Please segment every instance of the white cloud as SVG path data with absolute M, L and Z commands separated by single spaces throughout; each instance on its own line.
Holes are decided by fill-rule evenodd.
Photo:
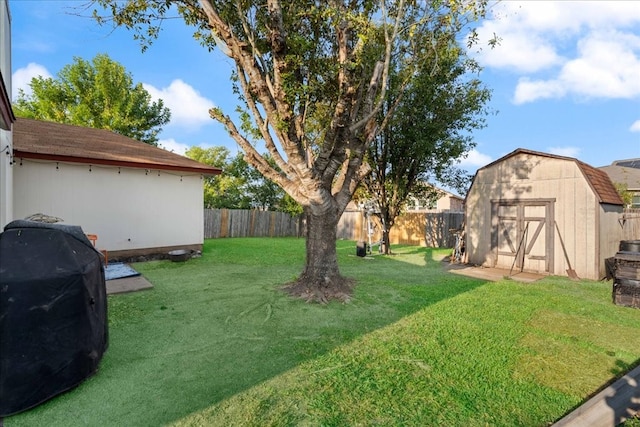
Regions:
M 214 102 L 204 97 L 191 86 L 180 79 L 176 79 L 166 88 L 158 89 L 151 85 L 143 84 L 144 88 L 149 92 L 153 99 L 162 99 L 165 106 L 171 110 L 171 119 L 170 124 L 186 127 L 199 127 L 212 121 L 208 112 L 210 108 L 214 107 Z
M 521 104 L 534 101 L 538 99 L 553 98 L 563 97 L 566 92 L 566 88 L 558 81 L 532 81 L 528 78 L 525 77 L 520 79 L 516 87 L 513 102 L 516 104 Z
M 634 122 L 629 129 L 632 132 L 640 132 L 640 120 L 638 120 Z
M 495 4 L 492 9 L 493 19 L 485 21 L 478 30 L 481 42 L 487 40 L 495 34 L 501 39 L 500 44 L 494 49 L 483 48 L 477 57 L 481 64 L 488 67 L 505 69 L 521 76 L 512 99 L 517 104 L 548 98 L 559 98 L 572 95 L 582 98 L 632 98 L 640 95 L 640 38 L 637 34 L 640 23 L 640 9 L 636 2 L 618 1 L 597 2 L 588 1 L 508 1 Z
M 485 154 L 480 153 L 476 149 L 472 149 L 468 154 L 466 158 L 460 160 L 460 167 L 467 169 L 475 169 L 479 167 L 483 167 L 492 161 L 491 157 Z
M 550 154 L 561 156 L 577 158 L 581 151 L 580 148 L 576 147 L 572 147 L 568 146 L 570 147 L 550 147 L 547 149 Z
M 615 31 L 595 32 L 581 40 L 578 44 L 580 57 L 567 63 L 563 68 L 560 74 L 560 80 L 574 93 L 591 97 L 632 98 L 640 95 L 640 37 Z
M 168 151 L 184 156 L 186 151 L 191 147 L 186 144 L 177 142 L 175 139 L 171 138 L 169 139 L 160 139 L 158 142 L 158 147 L 162 148 Z
M 570 93 L 580 97 L 593 98 L 633 98 L 640 95 L 640 57 L 634 50 L 640 51 L 640 37 L 615 31 L 595 32 L 580 40 L 578 44 L 579 57 L 564 64 L 556 79 L 531 81 L 527 78 L 521 78 L 516 88 L 514 103 L 520 104 L 546 98 L 560 98 Z
M 29 63 L 26 67 L 16 70 L 12 76 L 12 99 L 17 99 L 19 91 L 21 88 L 28 97 L 32 93 L 30 85 L 32 78 L 40 76 L 44 78 L 51 78 L 52 76 L 44 66 L 36 63 Z
M 483 48 L 479 56 L 482 65 L 487 67 L 511 69 L 517 72 L 535 72 L 562 63 L 563 59 L 558 54 L 553 46 L 540 35 L 533 33 L 527 33 L 515 28 L 503 28 L 493 23 L 486 23 L 478 32 L 481 40 L 487 40 L 494 36 L 499 37 L 499 45 L 491 49 Z

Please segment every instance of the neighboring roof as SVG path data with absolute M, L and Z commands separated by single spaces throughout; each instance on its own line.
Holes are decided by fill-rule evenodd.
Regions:
M 618 160 L 613 162 L 612 165 L 638 169 L 640 169 L 640 159 L 636 158 L 637 159 L 632 159 Z
M 217 175 L 221 173 L 219 169 L 133 139 L 108 130 L 90 128 L 31 119 L 17 118 L 13 126 L 13 144 L 15 157 L 87 164 L 96 164 L 126 167 L 198 173 L 206 175 Z
M 628 190 L 633 191 L 640 191 L 640 159 L 630 159 L 628 160 L 621 160 L 613 162 L 612 165 L 601 167 L 599 169 L 605 172 L 610 178 L 612 182 L 617 183 L 626 184 Z
M 454 199 L 461 200 L 459 201 L 464 201 L 465 199 L 465 198 L 449 192 L 446 192 L 449 197 L 449 198 Z
M 611 180 L 605 171 L 598 169 L 576 159 L 571 157 L 562 156 L 541 152 L 520 148 L 512 152 L 481 168 L 479 170 L 485 169 L 509 158 L 521 154 L 526 154 L 575 162 L 599 200 L 600 203 L 616 205 L 625 205 Z
M 457 199 L 458 199 L 464 202 L 465 198 L 458 195 L 442 188 L 434 185 L 427 182 L 426 185 L 431 187 L 441 193 L 443 193 L 440 198 L 447 196 L 450 198 Z

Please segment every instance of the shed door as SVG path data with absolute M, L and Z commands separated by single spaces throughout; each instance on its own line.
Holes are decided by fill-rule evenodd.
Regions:
M 507 268 L 514 271 L 548 272 L 553 270 L 553 222 L 554 218 L 553 209 L 555 200 L 545 199 L 534 199 L 532 200 L 504 200 L 492 201 L 493 222 L 492 239 L 492 246 L 494 253 L 494 267 Z

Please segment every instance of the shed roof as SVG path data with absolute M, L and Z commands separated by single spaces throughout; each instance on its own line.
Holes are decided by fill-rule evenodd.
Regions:
M 167 170 L 196 173 L 207 175 L 217 175 L 221 173 L 220 169 L 204 164 L 188 158 L 116 133 L 109 130 L 91 128 L 24 118 L 17 118 L 13 126 L 13 145 L 15 157 L 87 164 L 95 164 L 150 169 Z
M 505 160 L 506 159 L 521 154 L 526 154 L 575 162 L 581 172 L 597 197 L 600 203 L 616 205 L 625 205 L 612 182 L 606 172 L 589 165 L 572 157 L 562 156 L 541 152 L 520 148 L 512 152 L 481 168 L 479 170 L 487 168 Z

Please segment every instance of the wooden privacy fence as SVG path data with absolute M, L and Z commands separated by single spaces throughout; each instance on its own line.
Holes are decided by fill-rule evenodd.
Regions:
M 270 211 L 224 209 L 204 209 L 204 238 L 244 237 L 287 237 L 291 236 L 295 237 L 300 236 L 300 228 L 301 224 L 300 217 L 293 217 L 287 213 Z
M 433 247 L 455 247 L 455 237 L 450 230 L 461 228 L 464 220 L 464 212 L 439 212 L 437 213 L 407 213 L 397 218 L 396 222 L 390 231 L 390 245 L 399 244 Z M 381 223 L 377 218 L 372 216 L 369 224 L 363 212 L 355 211 L 344 212 L 339 222 L 337 229 L 337 237 L 343 239 L 369 241 L 368 228 L 372 230 L 371 241 L 377 241 L 381 238 L 382 230 Z
M 622 227 L 623 233 L 623 240 L 640 240 L 640 209 L 632 208 L 634 209 L 628 208 L 621 214 L 619 218 L 619 222 Z
M 300 216 L 293 217 L 287 213 L 270 211 L 225 209 L 204 209 L 204 238 L 244 237 L 301 237 L 304 233 L 304 222 Z M 463 220 L 463 212 L 445 212 L 443 213 L 411 213 L 403 215 L 397 219 L 390 236 L 391 244 L 401 244 L 436 247 L 454 247 L 455 239 L 449 230 L 460 228 Z M 367 221 L 362 211 L 344 213 L 337 226 L 337 237 L 340 239 L 368 241 Z M 378 219 L 372 216 L 370 225 L 372 230 L 372 240 L 376 241 L 381 239 L 382 228 Z

